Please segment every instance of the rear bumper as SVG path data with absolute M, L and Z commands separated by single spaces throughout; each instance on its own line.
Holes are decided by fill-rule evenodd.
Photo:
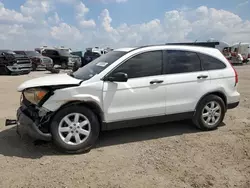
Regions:
M 37 124 L 30 118 L 25 114 L 21 106 L 17 111 L 17 129 L 20 134 L 26 133 L 31 137 L 37 140 L 39 140 L 50 141 L 52 136 L 51 135 L 50 133 L 44 133 L 40 130 L 39 129 Z
M 235 103 L 231 103 L 227 105 L 227 109 L 233 109 L 237 107 L 238 105 L 239 107 L 239 102 L 233 102 Z

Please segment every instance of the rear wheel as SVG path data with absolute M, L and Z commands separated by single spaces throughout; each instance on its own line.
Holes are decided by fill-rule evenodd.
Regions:
M 86 151 L 90 149 L 95 143 L 98 138 L 99 134 L 100 128 L 99 122 L 97 116 L 89 109 L 85 107 L 75 105 L 77 106 L 71 106 L 64 108 L 58 112 L 55 116 L 52 121 L 51 127 L 51 131 L 54 143 L 61 149 L 65 152 L 72 153 L 77 153 Z
M 194 124 L 200 129 L 203 130 L 213 130 L 217 128 L 220 125 L 224 118 L 226 110 L 225 104 L 223 100 L 218 96 L 214 95 L 208 95 L 201 100 L 196 109 L 196 111 L 195 115 L 193 119 Z

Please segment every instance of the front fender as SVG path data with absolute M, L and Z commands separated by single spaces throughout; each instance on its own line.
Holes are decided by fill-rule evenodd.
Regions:
M 43 105 L 44 108 L 48 109 L 48 110 L 53 112 L 56 111 L 62 106 L 66 104 L 75 101 L 88 102 L 92 102 L 96 103 L 102 110 L 102 107 L 100 99 L 96 96 L 94 96 L 86 94 L 76 94 L 78 95 L 74 95 L 68 98 L 60 99 L 61 98 L 54 99 L 56 98 L 55 96 L 51 96 L 51 98 L 46 101 Z

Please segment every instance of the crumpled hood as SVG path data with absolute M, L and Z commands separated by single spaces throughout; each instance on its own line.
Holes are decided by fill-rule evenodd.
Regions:
M 24 89 L 36 87 L 48 86 L 52 86 L 69 85 L 74 84 L 76 85 L 81 83 L 83 81 L 72 77 L 67 74 L 56 74 L 58 75 L 46 76 L 37 78 L 29 80 L 23 83 L 19 86 L 17 90 L 19 91 L 19 92 L 24 90 Z

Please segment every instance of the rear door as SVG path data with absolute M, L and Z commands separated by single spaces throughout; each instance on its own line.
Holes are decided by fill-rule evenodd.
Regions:
M 235 92 L 236 92 L 235 81 L 235 75 L 234 70 L 230 67 L 227 68 L 226 64 L 221 60 L 218 58 L 208 55 L 200 53 L 199 52 L 199 56 L 201 60 L 202 64 L 204 70 L 208 71 L 211 78 L 211 88 L 213 88 L 225 94 L 231 94 Z M 222 56 L 221 54 L 221 58 L 225 58 Z
M 188 112 L 193 112 L 198 101 L 204 94 L 209 86 L 210 82 L 210 76 L 208 72 L 202 70 L 201 62 L 196 52 L 180 50 L 165 50 L 164 72 L 166 75 L 166 80 L 167 84 L 166 89 L 167 89 L 166 96 L 166 114 L 174 114 Z

